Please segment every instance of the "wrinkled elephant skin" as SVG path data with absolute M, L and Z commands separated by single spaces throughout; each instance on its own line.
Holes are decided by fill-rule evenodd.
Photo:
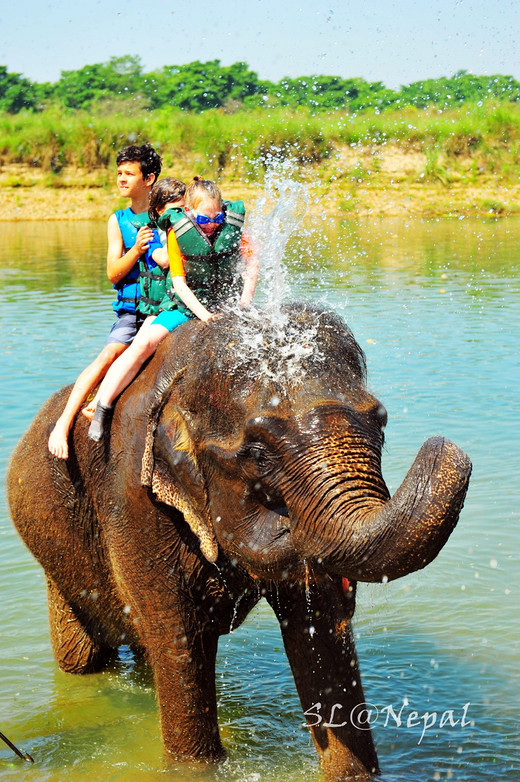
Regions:
M 279 619 L 285 647 L 325 776 L 328 780 L 369 779 L 379 766 L 370 733 L 349 724 L 318 724 L 311 710 L 318 701 L 325 711 L 340 702 L 345 713 L 364 700 L 350 621 L 354 611 L 356 581 L 380 581 L 400 577 L 431 562 L 448 539 L 462 508 L 471 470 L 469 458 L 452 443 L 436 436 L 423 445 L 401 487 L 390 497 L 379 468 L 386 411 L 367 389 L 364 355 L 344 323 L 331 314 L 309 306 L 291 305 L 283 312 L 283 321 L 269 321 L 264 314 L 228 315 L 213 323 L 188 322 L 172 334 L 117 402 L 110 432 L 95 446 L 86 436 L 88 424 L 80 415 L 73 429 L 67 463 L 50 456 L 46 446 L 48 434 L 69 390 L 64 388 L 43 407 L 12 456 L 8 477 L 10 510 L 17 529 L 46 572 L 52 646 L 60 668 L 73 674 L 102 670 L 122 642 L 145 654 L 153 669 L 165 748 L 175 758 L 214 760 L 224 755 L 217 723 L 215 665 L 218 637 L 239 625 L 261 596 L 266 597 Z

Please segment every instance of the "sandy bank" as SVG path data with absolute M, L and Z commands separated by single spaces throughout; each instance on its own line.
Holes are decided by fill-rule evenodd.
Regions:
M 425 175 L 426 161 L 423 153 L 411 150 L 404 152 L 398 148 L 386 147 L 383 154 L 379 149 L 368 148 L 352 150 L 348 147 L 340 149 L 323 167 L 306 166 L 300 170 L 301 177 L 307 183 L 310 200 L 309 211 L 314 214 L 325 213 L 331 216 L 354 218 L 369 216 L 403 216 L 410 215 L 431 217 L 457 215 L 505 215 L 520 214 L 520 182 L 508 182 L 489 174 L 477 176 L 443 171 Z M 64 169 L 57 175 L 21 165 L 5 165 L 0 168 L 0 221 L 40 220 L 105 220 L 114 209 L 124 206 L 111 181 L 110 172 L 99 170 Z M 262 194 L 262 186 L 258 184 L 245 184 L 224 174 L 218 179 L 222 190 L 228 198 L 240 197 L 250 204 Z M 165 170 L 163 175 L 184 176 L 177 171 Z

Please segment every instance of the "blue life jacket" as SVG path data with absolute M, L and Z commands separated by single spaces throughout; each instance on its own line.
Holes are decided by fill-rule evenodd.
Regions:
M 135 313 L 140 294 L 139 265 L 137 261 L 125 277 L 112 286 L 118 291 L 116 298 L 112 305 L 115 312 L 119 315 L 124 312 Z M 139 228 L 148 223 L 149 219 L 147 213 L 136 214 L 128 207 L 123 210 L 117 210 L 115 214 L 122 236 L 125 253 L 134 246 Z

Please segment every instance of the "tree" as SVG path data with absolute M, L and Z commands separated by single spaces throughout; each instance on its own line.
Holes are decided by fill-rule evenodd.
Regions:
M 283 79 L 277 84 L 272 84 L 269 89 L 269 96 L 281 105 L 292 106 L 305 106 L 315 111 L 342 109 L 347 109 L 352 112 L 358 111 L 375 106 L 383 108 L 395 102 L 397 95 L 392 91 L 385 87 L 381 82 L 369 83 L 360 78 L 344 79 L 338 76 L 328 76 L 312 75 L 305 77 L 300 77 L 293 79 L 287 78 Z
M 195 112 L 219 108 L 234 112 L 243 107 L 273 106 L 306 107 L 312 112 L 344 110 L 354 113 L 371 109 L 379 111 L 394 105 L 424 108 L 431 105 L 445 107 L 461 105 L 466 102 L 477 103 L 491 98 L 520 102 L 520 83 L 510 76 L 477 76 L 462 70 L 449 77 L 417 81 L 396 92 L 388 88 L 381 82 L 368 82 L 362 78 L 343 79 L 339 76 L 312 75 L 281 79 L 278 83 L 261 81 L 243 60 L 224 67 L 218 59 L 205 62 L 195 61 L 182 65 L 170 65 L 145 74 L 139 57 L 127 55 L 120 57 L 112 57 L 108 62 L 89 65 L 74 71 L 63 71 L 59 80 L 53 84 L 32 83 L 21 75 L 8 73 L 6 66 L 0 66 L 0 111 L 15 113 L 23 109 L 39 109 L 51 100 L 73 109 L 94 109 L 98 112 L 111 113 L 121 111 L 121 103 L 131 101 L 133 111 L 169 107 Z
M 23 109 L 35 109 L 37 106 L 37 97 L 34 85 L 20 74 L 13 73 L 9 73 L 6 66 L 0 66 L 0 111 L 3 111 L 14 114 L 19 112 Z
M 435 105 L 445 107 L 460 105 L 467 102 L 475 103 L 492 98 L 514 101 L 520 100 L 520 83 L 510 76 L 497 75 L 493 76 L 477 76 L 462 70 L 450 78 L 443 77 L 438 79 L 432 79 L 415 82 L 401 89 L 401 105 L 413 105 L 419 108 L 424 108 L 430 105 Z
M 146 75 L 145 90 L 152 107 L 156 108 L 168 105 L 191 111 L 201 111 L 221 107 L 229 100 L 242 102 L 248 97 L 255 94 L 259 84 L 257 73 L 250 70 L 245 62 L 238 62 L 226 67 L 221 66 L 219 59 L 205 62 L 195 61 L 182 66 L 173 65 L 164 67 L 159 71 Z
M 93 101 L 119 96 L 123 98 L 132 97 L 140 93 L 143 88 L 142 66 L 139 57 L 127 56 L 121 57 L 112 57 L 109 62 L 89 65 L 74 71 L 62 71 L 60 79 L 55 86 L 54 94 L 65 106 L 76 109 L 83 108 L 88 108 Z

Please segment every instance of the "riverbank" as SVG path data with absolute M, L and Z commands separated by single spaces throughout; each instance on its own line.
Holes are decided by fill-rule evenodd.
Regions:
M 429 217 L 494 215 L 501 216 L 520 214 L 520 182 L 489 173 L 476 173 L 468 155 L 467 165 L 458 157 L 456 171 L 439 159 L 433 167 L 424 152 L 388 144 L 376 147 L 355 145 L 338 147 L 328 160 L 319 164 L 299 166 L 298 175 L 307 185 L 309 196 L 309 213 L 337 217 L 360 218 L 367 216 L 404 216 L 409 215 Z M 0 167 L 0 221 L 51 220 L 105 220 L 107 215 L 124 204 L 117 194 L 109 168 L 88 169 L 66 166 L 57 174 L 35 167 L 19 164 L 6 164 Z M 242 198 L 250 205 L 263 193 L 262 183 L 237 178 L 236 174 L 224 170 L 218 178 L 222 191 L 230 198 Z M 162 175 L 179 176 L 189 179 L 198 162 L 193 161 L 182 170 L 166 167 Z

